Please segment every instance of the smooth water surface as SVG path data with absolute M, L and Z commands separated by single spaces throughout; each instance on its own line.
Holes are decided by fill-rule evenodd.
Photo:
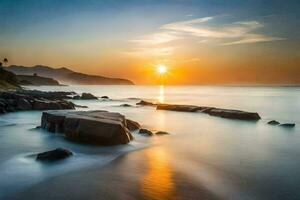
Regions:
M 111 147 L 99 147 L 72 143 L 59 136 L 35 128 L 40 122 L 41 112 L 21 112 L 2 115 L 0 119 L 0 200 L 8 196 L 12 196 L 52 177 L 62 176 L 73 171 L 81 171 L 92 166 L 102 167 L 121 155 L 128 153 L 129 158 L 123 162 L 127 172 L 134 172 L 137 177 L 126 177 L 127 182 L 136 178 L 140 183 L 138 189 L 144 199 L 176 199 L 188 199 L 185 195 L 192 185 L 196 186 L 200 185 L 220 199 L 300 199 L 300 162 L 298 158 L 300 154 L 300 130 L 298 126 L 300 122 L 300 88 L 294 87 L 218 87 L 196 86 L 60 86 L 58 87 L 31 87 L 30 89 L 61 91 L 89 92 L 100 97 L 104 95 L 109 96 L 111 100 L 75 100 L 75 104 L 86 105 L 90 108 L 81 110 L 98 109 L 120 112 L 129 118 L 140 122 L 143 126 L 152 130 L 160 130 L 170 132 L 169 136 L 144 137 L 134 133 L 135 140 L 127 145 Z M 199 113 L 188 113 L 158 110 L 152 107 L 119 107 L 124 103 L 135 105 L 140 99 L 156 102 L 187 104 L 246 110 L 258 112 L 263 119 L 257 122 L 250 122 L 218 118 Z M 42 164 L 34 160 L 34 154 L 58 147 L 70 148 L 75 154 L 72 158 L 53 164 Z M 289 129 L 276 126 L 267 125 L 268 120 L 274 119 L 283 122 L 292 122 L 297 124 L 295 128 Z M 130 190 L 122 184 L 115 186 L 121 194 L 126 194 Z M 143 169 L 127 163 L 128 161 L 142 163 Z M 142 157 L 137 160 L 129 157 L 141 151 Z M 180 193 L 183 188 L 180 177 L 184 177 L 185 191 Z M 194 197 L 191 189 L 189 199 Z

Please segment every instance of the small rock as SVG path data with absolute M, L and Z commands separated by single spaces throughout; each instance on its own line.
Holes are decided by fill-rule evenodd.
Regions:
M 82 93 L 81 98 L 82 99 L 99 99 L 97 97 L 90 93 Z
M 70 151 L 66 149 L 60 148 L 58 148 L 54 150 L 48 151 L 41 153 L 38 154 L 36 159 L 38 160 L 45 161 L 53 161 L 63 159 L 68 157 L 74 154 Z
M 150 130 L 146 129 L 140 129 L 139 132 L 139 134 L 145 134 L 143 135 L 153 136 L 154 135 Z
M 279 125 L 280 123 L 279 122 L 275 120 L 272 120 L 270 121 L 266 124 L 273 125 Z
M 151 102 L 146 102 L 148 101 L 141 100 L 140 102 L 136 103 L 136 105 L 147 106 L 154 106 L 155 104 Z
M 128 104 L 122 104 L 119 106 L 124 107 L 132 107 L 132 105 Z
M 139 123 L 129 119 L 126 119 L 126 123 L 127 127 L 130 131 L 135 131 L 136 130 L 141 128 L 139 127 L 141 127 Z
M 290 128 L 291 128 L 295 127 L 295 123 L 283 123 L 285 124 L 280 124 L 281 127 Z
M 88 106 L 86 106 L 74 104 L 75 107 L 80 108 L 88 108 Z
M 109 97 L 107 96 L 102 96 L 101 98 L 105 99 L 109 99 Z
M 159 131 L 154 134 L 159 135 L 169 135 L 169 133 L 167 132 L 161 131 Z
M 82 98 L 78 95 L 75 95 L 74 97 L 73 95 L 73 99 L 78 99 Z

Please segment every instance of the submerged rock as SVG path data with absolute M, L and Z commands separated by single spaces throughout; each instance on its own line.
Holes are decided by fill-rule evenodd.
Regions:
M 158 110 L 169 110 L 173 111 L 188 112 L 196 112 L 199 108 L 198 106 L 186 105 L 180 105 L 164 104 L 158 104 L 156 108 Z
M 251 120 L 256 121 L 261 119 L 261 118 L 258 113 L 254 112 L 249 112 L 237 110 L 223 109 L 217 108 L 213 108 L 208 110 L 204 113 L 206 113 L 212 116 L 216 116 L 224 118 L 234 119 L 243 120 Z
M 120 107 L 132 107 L 132 105 L 128 104 L 124 103 L 126 104 L 121 104 Z
M 281 127 L 291 128 L 295 127 L 295 123 L 283 123 L 285 124 L 280 124 Z
M 144 128 L 139 130 L 139 134 L 141 134 L 149 136 L 153 136 L 154 135 L 153 132 L 149 131 L 151 130 L 145 129 Z
M 159 131 L 154 134 L 156 135 L 169 135 L 169 133 L 164 131 Z
M 61 148 L 57 148 L 57 149 L 40 153 L 37 155 L 36 160 L 45 161 L 51 161 L 60 160 L 68 157 L 74 154 L 70 151 L 66 149 Z
M 216 116 L 224 118 L 234 119 L 245 120 L 253 120 L 255 121 L 261 119 L 258 113 L 254 112 L 249 112 L 238 110 L 225 109 L 210 107 L 203 107 L 191 105 L 185 105 L 167 104 L 158 104 L 156 108 L 158 110 L 167 110 L 185 112 L 199 112 L 208 114 L 212 116 Z
M 119 113 L 108 112 L 100 110 L 101 111 L 79 111 L 75 112 L 61 111 L 49 111 L 43 113 L 41 123 L 41 127 L 51 132 L 56 132 L 64 134 L 68 139 L 83 143 L 105 145 L 111 145 L 126 144 L 130 142 L 133 138 L 127 127 L 127 123 L 125 117 Z
M 279 125 L 280 123 L 279 122 L 275 120 L 272 120 L 270 121 L 266 124 L 273 125 Z
M 154 103 L 142 100 L 140 102 L 136 103 L 136 105 L 147 106 L 153 106 L 157 104 L 154 104 Z

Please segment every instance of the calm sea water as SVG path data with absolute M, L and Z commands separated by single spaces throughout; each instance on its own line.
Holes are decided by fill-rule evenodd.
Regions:
M 0 121 L 0 199 L 5 199 L 53 177 L 95 165 L 101 167 L 123 154 L 155 146 L 148 157 L 150 170 L 153 162 L 158 165 L 151 172 L 151 187 L 142 191 L 152 190 L 163 185 L 168 185 L 166 189 L 155 193 L 156 197 L 167 198 L 171 186 L 173 191 L 178 189 L 175 184 L 178 178 L 170 169 L 184 175 L 191 182 L 201 185 L 221 199 L 300 199 L 300 127 L 300 88 L 294 87 L 218 87 L 196 86 L 67 86 L 58 87 L 33 87 L 29 88 L 50 91 L 74 91 L 79 93 L 88 92 L 100 97 L 104 95 L 108 96 L 113 100 L 75 100 L 75 104 L 86 105 L 90 108 L 81 110 L 99 109 L 119 112 L 134 120 L 140 122 L 143 126 L 152 130 L 160 130 L 170 132 L 171 136 L 155 137 L 145 137 L 134 134 L 136 139 L 128 145 L 109 147 L 97 147 L 72 143 L 57 135 L 51 134 L 41 130 L 34 129 L 40 122 L 41 112 L 21 112 L 2 115 Z M 262 118 L 258 123 L 224 119 L 198 113 L 186 113 L 156 110 L 152 107 L 119 107 L 120 104 L 126 103 L 134 105 L 141 99 L 157 102 L 188 104 L 255 111 L 259 113 Z M 76 154 L 71 158 L 52 165 L 35 162 L 33 154 L 58 147 L 70 148 Z M 292 122 L 297 124 L 295 128 L 291 129 L 267 125 L 268 120 L 273 119 L 283 122 Z M 125 189 L 118 188 L 119 192 L 127 193 Z M 161 177 L 162 173 L 170 175 Z

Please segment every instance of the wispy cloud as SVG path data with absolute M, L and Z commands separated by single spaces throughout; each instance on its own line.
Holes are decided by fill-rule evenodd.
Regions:
M 134 43 L 134 50 L 128 52 L 129 54 L 140 55 L 149 55 L 162 56 L 171 55 L 174 50 L 174 41 L 183 40 L 187 38 L 195 38 L 195 44 L 199 44 L 208 43 L 212 41 L 217 42 L 217 44 L 224 46 L 233 45 L 277 41 L 284 40 L 287 38 L 272 36 L 265 33 L 259 33 L 259 30 L 265 26 L 257 21 L 238 21 L 226 24 L 215 24 L 209 23 L 217 17 L 205 17 L 203 18 L 197 18 L 189 20 L 181 21 L 165 24 L 158 28 L 158 32 L 153 33 L 148 35 L 142 36 L 134 40 L 130 40 L 130 42 Z
M 231 42 L 223 43 L 223 45 L 230 45 L 241 44 L 245 44 L 261 42 L 266 42 L 275 41 L 286 40 L 286 38 L 274 37 L 264 35 L 256 34 L 247 34 L 245 37 L 240 40 L 235 41 Z
M 130 51 L 125 52 L 126 54 L 136 56 L 142 56 L 140 57 L 147 56 L 167 56 L 172 54 L 174 50 L 174 47 L 170 47 L 154 48 L 150 48 L 144 47 L 146 48 L 136 48 Z
M 149 35 L 143 36 L 135 40 L 131 40 L 131 42 L 132 42 L 143 45 L 156 45 L 170 42 L 174 40 L 176 40 L 180 38 L 177 34 L 178 33 L 172 32 L 158 32 L 160 33 L 156 33 Z
M 262 34 L 256 34 L 252 32 L 260 28 L 264 27 L 264 25 L 257 21 L 242 21 L 234 22 L 230 24 L 219 25 L 215 26 L 209 25 L 205 25 L 202 23 L 208 22 L 214 19 L 214 17 L 206 17 L 204 18 L 198 18 L 190 20 L 171 23 L 163 25 L 160 29 L 164 30 L 169 31 L 177 32 L 177 34 L 182 33 L 202 38 L 203 39 L 199 41 L 206 41 L 210 39 L 230 39 L 234 41 L 223 43 L 227 45 L 240 44 L 276 41 L 283 40 L 286 38 L 274 37 Z

